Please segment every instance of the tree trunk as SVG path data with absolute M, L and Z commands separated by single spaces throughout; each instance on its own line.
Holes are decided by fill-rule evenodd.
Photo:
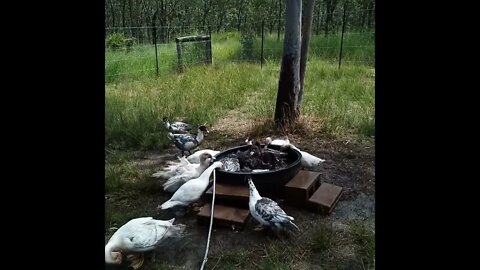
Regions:
M 372 2 L 366 7 L 369 9 L 368 12 L 367 19 L 368 17 L 367 22 L 367 26 L 369 29 L 372 28 L 372 23 L 374 16 L 374 3 Z
M 161 15 L 159 23 L 160 23 L 160 41 L 161 43 L 165 43 L 165 15 L 166 11 L 165 4 L 163 0 L 160 0 L 160 5 Z
M 217 32 L 220 32 L 222 28 L 223 24 L 224 17 L 224 13 L 222 11 L 219 15 L 220 17 L 218 21 L 219 21 L 217 29 Z
M 204 0 L 204 9 L 202 24 L 202 25 L 205 30 L 206 24 L 206 20 L 208 12 L 207 5 L 207 0 Z
M 114 4 L 112 3 L 115 3 L 111 0 L 110 1 L 110 7 L 112 18 L 112 23 L 113 25 L 111 26 L 116 27 L 115 16 Z
M 283 55 L 282 59 L 279 83 L 276 104 L 274 120 L 278 127 L 282 127 L 295 121 L 299 116 L 296 110 L 297 104 L 297 100 L 300 88 L 300 69 L 301 23 L 302 0 L 287 0 L 286 5 L 286 17 Z
M 314 12 L 315 0 L 307 0 L 305 8 L 305 14 L 303 27 L 302 32 L 301 50 L 300 65 L 300 90 L 299 92 L 297 106 L 296 105 L 297 114 L 299 114 L 303 99 L 304 86 L 304 82 L 306 67 L 308 56 L 308 50 L 310 38 Z
M 131 27 L 135 26 L 133 22 L 132 6 L 133 4 L 132 0 L 129 0 L 129 7 L 130 23 L 130 27 Z M 136 36 L 135 32 L 137 31 L 133 28 L 131 28 L 131 36 L 134 37 Z
M 123 0 L 122 7 L 122 25 L 123 29 L 122 29 L 125 36 L 126 34 L 126 21 L 125 23 L 126 14 L 125 10 L 126 6 L 126 0 Z
M 327 36 L 331 27 L 331 25 L 333 21 L 333 14 L 337 5 L 338 1 L 339 0 L 327 0 L 325 1 L 326 5 L 326 12 L 325 31 L 325 36 Z
M 277 41 L 279 41 L 280 35 L 281 19 L 282 7 L 281 2 L 283 1 L 279 0 L 278 1 L 278 9 L 279 7 L 278 19 L 277 36 Z
M 238 22 L 238 32 L 240 32 L 241 22 L 242 8 L 244 0 L 241 0 L 240 3 L 240 5 L 238 9 L 238 18 L 237 16 Z

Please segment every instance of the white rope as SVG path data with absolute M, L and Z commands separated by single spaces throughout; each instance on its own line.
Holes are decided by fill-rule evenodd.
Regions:
M 205 265 L 208 260 L 208 256 L 209 244 L 211 235 L 212 225 L 213 225 L 214 211 L 215 192 L 216 178 L 216 172 L 215 174 L 216 168 L 213 172 L 213 189 L 211 207 L 211 215 L 210 222 L 209 231 L 207 239 L 207 243 L 204 257 L 200 270 L 203 270 Z

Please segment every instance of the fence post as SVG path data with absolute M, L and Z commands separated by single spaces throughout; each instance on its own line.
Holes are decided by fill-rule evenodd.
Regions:
M 263 19 L 262 22 L 262 30 L 261 28 L 262 32 L 260 33 L 262 33 L 261 42 L 261 69 L 263 68 L 264 54 L 264 27 L 265 19 Z
M 182 46 L 181 42 L 177 37 L 176 40 L 176 44 L 178 60 L 178 68 L 181 73 L 183 71 L 182 54 Z
M 208 29 L 208 40 L 206 42 L 206 64 L 212 64 L 212 57 L 211 40 L 211 31 L 209 26 Z
M 348 1 L 345 1 L 344 5 L 342 25 L 341 42 L 340 46 L 339 63 L 339 70 L 340 68 L 342 59 L 343 47 L 344 36 L 346 21 L 346 13 L 347 5 Z
M 153 38 L 155 49 L 155 53 L 156 71 L 156 75 L 158 78 L 159 72 L 158 60 L 157 43 L 156 27 L 155 24 L 156 18 L 158 11 L 159 10 L 156 10 L 153 16 L 152 22 L 153 30 Z

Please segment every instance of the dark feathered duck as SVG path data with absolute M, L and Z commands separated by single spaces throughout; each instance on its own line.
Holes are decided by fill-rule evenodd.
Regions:
M 164 117 L 163 120 L 165 126 L 169 132 L 176 133 L 186 133 L 192 130 L 192 125 L 189 124 L 184 122 L 178 121 L 177 121 L 170 123 L 170 122 L 167 117 Z
M 175 145 L 181 152 L 181 156 L 184 156 L 184 152 L 187 151 L 191 156 L 191 150 L 195 149 L 197 147 L 203 142 L 204 138 L 204 132 L 208 132 L 206 128 L 207 127 L 203 125 L 198 128 L 196 136 L 195 136 L 191 134 L 178 134 L 168 133 L 168 138 L 172 140 L 172 141 Z
M 297 225 L 293 223 L 294 218 L 286 214 L 275 201 L 271 200 L 270 198 L 262 197 L 257 190 L 250 176 L 247 177 L 249 188 L 250 193 L 249 198 L 249 209 L 251 214 L 253 218 L 259 222 L 263 226 L 268 227 L 272 229 L 276 232 L 286 231 L 293 227 L 300 231 Z

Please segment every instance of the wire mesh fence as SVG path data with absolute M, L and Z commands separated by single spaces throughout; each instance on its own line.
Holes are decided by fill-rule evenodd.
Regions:
M 283 45 L 283 29 L 278 33 L 263 21 L 256 20 L 244 24 L 241 31 L 233 31 L 211 32 L 214 25 L 175 26 L 107 27 L 105 43 L 105 79 L 106 83 L 126 79 L 139 79 L 146 77 L 179 72 L 179 66 L 186 68 L 199 65 L 207 65 L 205 58 L 206 43 L 211 41 L 211 57 L 213 65 L 218 65 L 232 63 L 245 63 L 262 66 L 269 65 L 279 66 L 282 57 Z M 342 18 L 343 10 L 337 10 L 333 17 L 335 21 L 327 29 L 313 20 L 312 34 L 310 39 L 308 56 L 309 60 L 318 59 L 336 64 L 375 66 L 375 34 L 374 27 L 361 28 L 357 27 L 349 27 L 348 16 Z M 181 44 L 181 60 L 175 38 L 199 35 L 212 37 L 210 41 L 201 40 Z M 329 14 L 319 14 L 325 16 Z

